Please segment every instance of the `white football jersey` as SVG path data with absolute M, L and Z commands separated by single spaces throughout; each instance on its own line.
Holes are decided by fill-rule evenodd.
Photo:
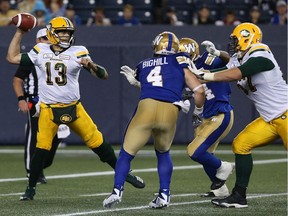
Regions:
M 49 44 L 40 43 L 35 45 L 32 50 L 28 54 L 30 59 L 36 67 L 38 67 L 40 71 L 39 77 L 42 77 L 39 81 L 39 85 L 40 89 L 39 94 L 40 101 L 46 104 L 64 103 L 67 104 L 80 99 L 80 95 L 78 79 L 82 65 L 79 63 L 82 57 L 88 58 L 90 59 L 88 50 L 83 46 L 72 46 L 66 50 L 57 54 L 57 55 L 52 51 Z
M 245 63 L 248 59 L 255 57 L 263 57 L 267 58 L 271 60 L 275 66 L 272 70 L 264 71 L 248 77 L 238 81 L 237 83 L 244 91 L 247 94 L 248 98 L 252 100 L 257 110 L 262 118 L 267 122 L 268 122 L 278 117 L 285 112 L 288 108 L 288 86 L 282 76 L 282 73 L 278 64 L 268 46 L 264 44 L 254 44 L 250 49 L 243 57 L 243 59 L 239 61 L 241 65 Z

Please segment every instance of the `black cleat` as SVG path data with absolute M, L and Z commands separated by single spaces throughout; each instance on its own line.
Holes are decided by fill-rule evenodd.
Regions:
M 36 195 L 35 191 L 35 187 L 31 188 L 30 189 L 28 185 L 25 192 L 20 198 L 20 201 L 26 201 L 33 200 L 35 193 Z
M 229 196 L 223 199 L 212 199 L 211 202 L 215 205 L 222 207 L 231 208 L 244 208 L 248 207 L 246 197 L 241 196 L 237 191 L 233 191 L 233 193 Z
M 37 182 L 37 184 L 47 184 L 47 180 L 45 176 L 43 175 L 45 174 L 41 174 L 38 179 Z
M 210 187 L 211 190 L 216 190 L 220 188 L 225 184 L 226 180 L 221 180 L 217 178 L 216 177 L 214 183 L 213 181 Z
M 143 179 L 138 176 L 132 175 L 131 172 L 132 171 L 130 171 L 127 176 L 126 178 L 126 182 L 130 183 L 132 185 L 136 188 L 137 188 L 141 189 L 145 187 L 145 184 Z

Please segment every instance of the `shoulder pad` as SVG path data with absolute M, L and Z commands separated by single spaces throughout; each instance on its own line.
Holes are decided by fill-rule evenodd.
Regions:
M 33 48 L 33 50 L 37 55 L 39 53 L 41 49 L 40 49 L 39 45 L 35 45 Z
M 186 64 L 190 62 L 191 61 L 190 58 L 186 57 L 188 56 L 180 55 L 182 56 L 177 56 L 176 58 L 179 64 Z
M 257 51 L 266 51 L 271 52 L 269 47 L 265 44 L 259 43 L 252 45 L 250 49 L 247 54 L 250 55 L 254 52 Z

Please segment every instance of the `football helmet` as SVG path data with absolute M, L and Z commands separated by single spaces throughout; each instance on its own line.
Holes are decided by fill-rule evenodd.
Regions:
M 181 38 L 180 41 L 179 52 L 184 52 L 188 53 L 191 57 L 192 61 L 195 61 L 199 56 L 199 47 L 198 43 L 194 40 L 190 38 Z
M 73 23 L 67 18 L 65 17 L 56 17 L 52 19 L 46 27 L 47 29 L 47 36 L 51 43 L 55 45 L 58 45 L 63 48 L 67 48 L 71 46 L 74 42 L 74 38 L 73 34 L 75 30 L 74 27 Z M 70 33 L 70 39 L 67 41 L 62 41 L 58 34 L 59 32 L 60 31 L 69 31 Z
M 243 52 L 250 48 L 253 44 L 262 42 L 262 32 L 260 28 L 256 25 L 255 24 L 246 22 L 241 24 L 237 25 L 230 36 L 231 41 L 229 44 L 229 52 L 234 53 L 239 51 Z
M 168 55 L 177 53 L 179 48 L 179 40 L 175 34 L 171 32 L 165 31 L 156 36 L 156 37 L 153 41 L 153 49 L 154 55 Z

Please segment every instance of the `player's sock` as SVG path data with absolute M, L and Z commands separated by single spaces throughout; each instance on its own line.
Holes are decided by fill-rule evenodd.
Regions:
M 122 190 L 128 173 L 129 173 L 130 169 L 130 162 L 135 158 L 124 150 L 122 146 L 120 153 L 119 152 L 119 157 L 117 161 L 116 166 L 114 180 L 114 188 L 116 188 L 120 190 Z
M 170 156 L 170 152 L 169 150 L 166 152 L 160 153 L 159 151 L 155 150 L 158 161 L 158 166 L 157 164 L 159 178 L 160 182 L 160 191 L 166 192 L 167 194 L 168 195 L 169 195 L 170 189 L 170 185 L 173 168 L 173 164 Z
M 248 186 L 249 181 L 253 166 L 253 161 L 252 156 L 251 154 L 245 155 L 235 154 L 235 161 L 236 179 L 236 185 L 245 188 Z
M 92 151 L 98 155 L 101 161 L 105 163 L 105 162 L 109 164 L 114 170 L 116 165 L 117 159 L 114 150 L 111 145 L 112 144 L 107 143 L 103 138 L 103 143 L 98 147 L 97 148 L 93 148 Z
M 48 156 L 49 151 L 44 149 L 36 148 L 33 156 L 31 161 L 30 168 L 29 183 L 29 187 L 32 188 L 36 186 L 37 182 L 38 179 L 43 170 L 44 161 L 45 161 L 47 154 Z
M 217 171 L 218 170 L 206 164 L 204 165 L 203 166 L 204 170 L 208 176 L 212 183 L 214 181 L 216 176 Z

